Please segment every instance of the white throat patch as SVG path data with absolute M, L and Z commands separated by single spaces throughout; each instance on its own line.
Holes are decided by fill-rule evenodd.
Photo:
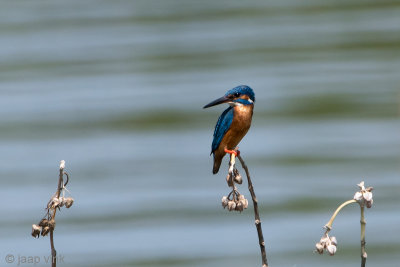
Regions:
M 228 104 L 232 107 L 239 106 L 243 106 L 243 104 L 235 102 L 228 102 Z

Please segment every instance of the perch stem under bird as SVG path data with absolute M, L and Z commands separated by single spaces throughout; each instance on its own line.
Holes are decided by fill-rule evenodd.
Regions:
M 228 103 L 230 106 L 220 116 L 215 127 L 213 138 L 211 153 L 214 157 L 213 174 L 218 173 L 223 157 L 228 153 L 234 153 L 236 147 L 248 131 L 251 125 L 252 118 L 255 100 L 255 95 L 252 89 L 245 85 L 240 85 L 230 90 L 223 96 L 211 102 L 202 108 L 207 108 L 224 103 Z

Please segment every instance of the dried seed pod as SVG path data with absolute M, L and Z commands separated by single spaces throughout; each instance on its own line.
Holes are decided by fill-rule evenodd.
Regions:
M 221 201 L 222 203 L 222 207 L 225 208 L 228 204 L 228 200 L 227 196 L 223 196 Z
M 226 177 L 226 180 L 229 187 L 232 187 L 233 185 L 233 180 L 231 175 L 229 173 Z
M 319 242 L 317 242 L 315 248 L 316 246 L 316 250 L 319 254 L 323 254 L 324 249 L 324 245 L 323 245 Z
M 59 197 L 58 202 L 59 200 L 59 207 L 63 207 L 65 204 L 65 202 L 64 197 Z
M 330 241 L 329 237 L 326 233 L 326 235 L 322 236 L 320 240 L 320 242 L 324 247 L 325 248 Z
M 66 198 L 64 198 L 64 204 L 66 208 L 69 208 L 73 205 L 74 199 L 70 197 Z
M 359 201 L 363 198 L 363 194 L 360 192 L 356 192 L 353 198 L 354 200 Z
M 236 203 L 235 202 L 231 200 L 232 201 L 228 201 L 228 210 L 231 211 L 235 209 L 236 207 Z
M 234 181 L 238 184 L 242 184 L 243 180 L 242 181 L 242 177 L 237 169 L 235 167 L 234 172 Z
M 336 252 L 337 249 L 335 245 L 331 244 L 327 246 L 327 250 L 332 257 Z
M 333 245 L 337 246 L 337 241 L 336 237 L 332 236 L 331 238 L 330 236 L 330 240 Z
M 44 227 L 48 226 L 48 220 L 44 218 L 39 222 L 39 224 L 38 225 L 42 227 Z
M 44 236 L 45 236 L 49 233 L 50 229 L 50 227 L 46 226 L 47 227 L 42 227 L 41 235 Z
M 59 199 L 55 197 L 53 198 L 52 198 L 48 205 L 48 208 L 54 209 L 58 207 L 59 207 L 60 203 Z
M 235 210 L 242 212 L 244 208 L 242 202 L 240 201 L 236 203 L 236 207 Z
M 372 194 L 372 193 L 367 191 L 362 193 L 363 197 L 367 202 L 371 200 L 373 195 Z
M 245 199 L 244 195 L 240 194 L 239 193 L 238 199 L 240 200 L 244 200 Z
M 373 199 L 372 199 L 369 201 L 364 202 L 366 203 L 367 208 L 371 208 L 373 203 Z
M 244 209 L 247 209 L 248 207 L 248 200 L 247 199 L 243 199 L 245 200 L 241 200 L 243 201 L 243 205 Z
M 32 227 L 32 231 L 31 235 L 35 238 L 39 238 L 41 230 L 42 230 L 42 227 L 39 226 L 35 224 L 33 224 Z
M 55 225 L 56 223 L 54 219 L 51 219 L 48 223 L 48 228 L 49 226 L 50 230 L 54 230 L 55 229 Z

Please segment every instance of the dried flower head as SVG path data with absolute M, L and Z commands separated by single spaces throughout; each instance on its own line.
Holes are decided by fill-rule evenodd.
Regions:
M 366 205 L 368 207 L 366 208 L 371 208 L 373 203 L 373 195 L 372 193 L 373 187 L 365 187 L 364 181 L 362 181 L 362 182 L 358 184 L 360 191 L 356 192 L 353 198 L 355 200 L 359 202 L 361 206 L 362 205 Z
M 233 210 L 241 212 L 242 211 L 248 207 L 248 200 L 241 194 L 235 189 L 227 196 L 223 196 L 221 201 L 223 208 L 227 208 L 229 211 L 233 211 Z
M 320 253 L 318 254 L 323 254 L 324 249 L 332 256 L 336 253 L 337 247 L 337 241 L 336 237 L 332 236 L 333 237 L 329 237 L 328 233 L 325 233 L 321 238 L 319 242 L 315 244 L 316 250 L 316 252 Z

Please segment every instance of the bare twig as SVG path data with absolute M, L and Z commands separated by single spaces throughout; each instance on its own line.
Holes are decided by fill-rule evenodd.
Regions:
M 366 242 L 365 239 L 365 230 L 366 222 L 364 216 L 364 205 L 360 204 L 361 214 L 360 218 L 361 230 L 361 267 L 365 267 L 366 263 L 367 255 L 365 247 Z
M 238 157 L 240 161 L 242 166 L 246 173 L 248 184 L 248 188 L 252 198 L 254 210 L 255 219 L 255 223 L 258 235 L 262 261 L 262 267 L 268 267 L 266 252 L 264 239 L 262 231 L 261 222 L 259 214 L 258 206 L 258 202 L 255 194 L 253 185 L 251 180 L 249 171 L 247 166 L 242 158 L 239 153 Z
M 48 201 L 46 209 L 46 214 L 38 224 L 32 224 L 32 236 L 38 239 L 40 235 L 44 237 L 50 233 L 51 258 L 52 256 L 51 266 L 56 267 L 57 259 L 57 254 L 54 243 L 54 232 L 56 223 L 55 219 L 57 210 L 64 206 L 67 208 L 71 207 L 74 201 L 73 197 L 64 197 L 66 191 L 69 192 L 65 187 L 69 180 L 68 174 L 64 170 L 65 166 L 65 162 L 63 159 L 60 163 L 58 183 L 57 190 L 52 196 L 50 200 Z M 64 184 L 64 174 L 67 179 Z
M 59 177 L 57 190 L 55 195 L 57 199 L 59 199 L 63 185 L 63 179 L 64 173 L 65 163 L 63 160 L 60 165 L 59 173 Z M 51 228 L 50 231 L 50 243 L 51 247 L 52 263 L 52 267 L 56 267 L 56 262 L 57 262 L 56 258 L 57 254 L 54 244 L 53 235 L 54 237 L 54 228 Z M 56 220 L 55 219 L 57 208 L 54 208 L 53 210 L 52 219 Z

